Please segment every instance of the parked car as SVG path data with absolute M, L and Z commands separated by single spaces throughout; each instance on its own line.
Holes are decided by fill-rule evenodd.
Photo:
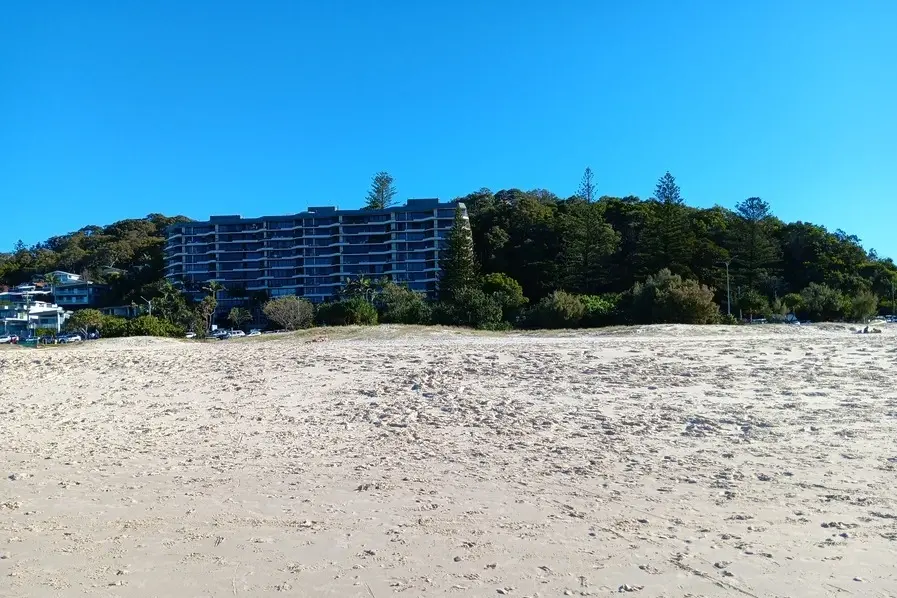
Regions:
M 58 337 L 59 342 L 67 344 L 80 342 L 84 339 L 78 334 L 71 334 Z
M 0 335 L 0 344 L 7 344 L 11 343 L 12 336 L 11 338 L 11 336 L 7 334 L 2 334 L 4 335 Z
M 188 339 L 192 339 L 196 338 L 196 333 L 192 331 L 190 331 L 186 333 L 185 337 Z
M 238 330 L 233 330 L 229 332 L 228 336 L 231 337 L 245 337 L 246 335 L 243 330 L 236 329 Z
M 251 329 L 247 336 L 257 336 L 261 335 L 261 331 L 258 329 Z

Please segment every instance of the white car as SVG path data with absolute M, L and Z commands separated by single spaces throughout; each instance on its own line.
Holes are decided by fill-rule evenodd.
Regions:
M 228 336 L 233 337 L 244 337 L 247 335 L 241 330 L 233 330 L 228 333 Z
M 12 337 L 7 334 L 3 334 L 5 335 L 0 335 L 0 344 L 7 344 L 12 342 Z
M 259 336 L 261 335 L 261 331 L 257 329 L 253 329 L 252 331 L 251 329 L 247 336 Z
M 188 339 L 193 339 L 196 337 L 196 333 L 191 331 L 189 332 L 187 332 L 185 336 Z

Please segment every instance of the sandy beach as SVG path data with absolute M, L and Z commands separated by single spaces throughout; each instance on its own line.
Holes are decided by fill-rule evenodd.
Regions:
M 0 597 L 228 597 L 289 596 L 382 598 L 390 596 L 527 597 L 630 595 L 640 597 L 729 596 L 897 596 L 897 334 L 856 335 L 848 326 L 646 327 L 590 333 L 482 334 L 434 329 L 319 330 L 296 335 L 201 343 L 153 339 L 119 339 L 42 350 L 6 348 L 0 354 Z

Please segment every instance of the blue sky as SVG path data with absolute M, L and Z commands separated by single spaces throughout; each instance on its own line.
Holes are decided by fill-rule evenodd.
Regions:
M 309 205 L 360 206 L 374 172 L 387 169 L 396 179 L 400 197 L 456 197 L 480 188 L 546 188 L 564 197 L 573 193 L 587 164 L 596 172 L 600 194 L 650 196 L 656 179 L 668 169 L 676 176 L 690 205 L 728 205 L 755 194 L 769 201 L 779 218 L 809 220 L 856 234 L 882 254 L 897 257 L 895 178 L 897 167 L 897 3 L 892 0 L 755 2 L 669 1 L 613 2 L 509 0 L 437 2 L 287 1 L 234 2 L 219 0 L 132 2 L 94 0 L 5 3 L 0 48 L 0 198 L 3 206 L 0 249 L 7 250 L 20 238 L 28 244 L 78 228 L 156 212 L 202 218 L 221 212 L 253 216 L 301 211 Z

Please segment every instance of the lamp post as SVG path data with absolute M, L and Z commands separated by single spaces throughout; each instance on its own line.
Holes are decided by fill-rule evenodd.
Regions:
M 141 300 L 142 299 L 147 303 L 148 309 L 148 315 L 152 317 L 152 301 L 147 299 L 146 298 L 141 296 Z

